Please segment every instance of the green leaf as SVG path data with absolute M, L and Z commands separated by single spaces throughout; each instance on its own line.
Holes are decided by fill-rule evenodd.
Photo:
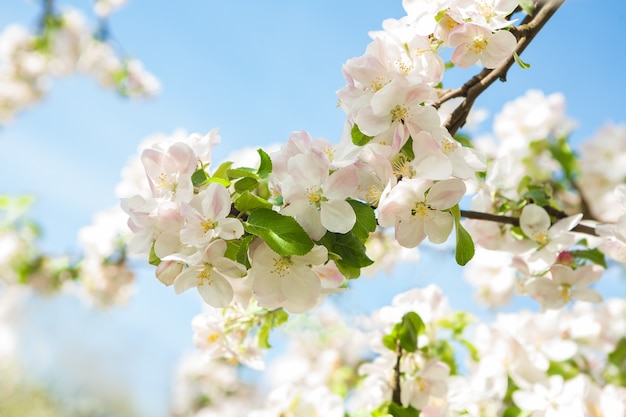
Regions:
M 389 414 L 394 417 L 419 417 L 420 413 L 418 410 L 410 406 L 406 408 L 402 406 L 392 402 L 389 406 L 388 411 Z
M 573 378 L 577 376 L 580 372 L 578 365 L 572 360 L 566 361 L 560 361 L 558 362 L 554 361 L 550 361 L 549 370 L 548 368 L 547 374 L 550 376 L 554 375 L 558 375 L 563 376 L 564 380 L 568 380 Z
M 622 369 L 626 372 L 626 337 L 622 337 L 618 342 L 615 348 L 608 356 L 608 362 Z
M 234 200 L 234 204 L 236 209 L 243 213 L 247 213 L 259 208 L 272 209 L 272 204 L 265 200 L 253 194 L 248 191 L 244 191 L 241 195 Z
M 553 157 L 560 165 L 563 169 L 566 178 L 573 179 L 578 175 L 578 158 L 567 142 L 565 137 L 560 137 L 560 138 L 550 143 L 548 149 Z
M 258 236 L 264 240 L 270 248 L 281 256 L 300 255 L 305 255 L 313 248 L 314 244 L 308 235 L 293 217 L 285 216 L 270 209 L 260 208 L 252 211 L 244 225 L 245 230 L 249 233 Z
M 286 322 L 289 318 L 289 314 L 281 308 L 268 312 L 263 319 L 263 324 L 259 330 L 257 337 L 257 343 L 259 348 L 267 349 L 271 348 L 269 341 L 269 337 L 272 329 L 280 326 Z
M 249 269 L 251 265 L 249 260 L 248 253 L 248 249 L 251 242 L 255 239 L 255 235 L 249 235 L 242 239 L 237 252 L 235 260 Z
M 415 156 L 412 145 L 413 145 L 413 140 L 411 136 L 403 146 L 399 152 L 404 155 L 409 159 L 407 160 L 411 161 L 416 158 L 415 157 Z
M 234 186 L 235 190 L 237 193 L 241 193 L 253 190 L 259 185 L 259 180 L 253 177 L 244 177 L 235 182 Z
M 533 0 L 519 0 L 519 4 L 523 11 L 528 15 L 533 15 L 534 9 L 534 5 Z
M 244 167 L 239 168 L 229 169 L 228 169 L 226 173 L 228 177 L 230 180 L 247 177 L 258 179 L 258 175 L 254 171 L 253 169 Z
M 351 231 L 363 244 L 368 238 L 370 233 L 375 231 L 377 224 L 374 209 L 362 202 L 349 199 L 351 200 L 347 200 L 353 209 L 356 215 L 356 222 Z
M 149 256 L 149 264 L 150 264 L 154 266 L 158 266 L 160 264 L 161 260 L 156 254 L 154 249 L 156 241 L 155 240 L 152 244 Z
M 211 177 L 205 182 L 208 184 L 213 183 L 217 183 L 222 185 L 227 188 L 230 187 L 231 183 L 231 182 L 225 179 L 218 177 Z
M 395 352 L 397 347 L 397 338 L 390 334 L 386 335 L 384 335 L 382 339 L 383 345 L 393 352 Z
M 407 312 L 402 318 L 398 332 L 398 339 L 403 350 L 410 352 L 415 352 L 417 349 L 417 338 L 420 332 L 423 332 L 425 326 L 422 320 L 418 314 L 414 312 Z
M 575 250 L 570 251 L 570 254 L 576 259 L 580 259 L 589 261 L 593 263 L 601 266 L 605 269 L 609 268 L 608 267 L 604 253 L 596 248 L 593 249 Z
M 455 259 L 458 265 L 464 266 L 473 258 L 475 251 L 473 240 L 470 234 L 462 227 L 460 220 L 460 209 L 458 204 L 453 207 L 450 210 L 454 217 L 456 233 L 456 242 Z
M 340 234 L 327 232 L 319 242 L 327 248 L 330 255 L 336 255 L 333 259 L 340 272 L 349 279 L 360 277 L 360 269 L 374 263 L 366 254 L 366 249 L 364 244 L 351 232 L 344 234 Z
M 231 166 L 232 166 L 233 162 L 229 161 L 225 161 L 227 162 L 222 163 L 213 174 L 211 178 L 220 178 L 226 180 L 228 180 L 228 175 L 227 173 Z
M 192 175 L 191 179 L 194 187 L 198 187 L 204 184 L 209 178 L 209 177 L 203 168 L 196 170 Z
M 263 179 L 267 178 L 271 173 L 273 168 L 272 161 L 269 155 L 262 149 L 258 149 L 257 151 L 260 157 L 260 165 L 257 171 L 258 176 Z
M 451 375 L 457 375 L 457 365 L 455 359 L 455 353 L 451 343 L 445 340 L 439 340 L 434 348 L 435 356 L 445 363 L 449 366 Z
M 531 67 L 531 65 L 523 61 L 515 51 L 514 50 L 513 55 L 514 59 L 517 64 L 523 69 L 527 69 Z
M 529 190 L 522 195 L 522 198 L 529 199 L 534 203 L 540 206 L 545 207 L 550 206 L 550 197 L 547 192 L 543 189 L 529 186 Z
M 351 131 L 352 143 L 358 146 L 363 146 L 372 140 L 373 137 L 369 136 L 366 135 L 361 132 L 356 123 L 352 127 Z
M 525 412 L 518 407 L 514 405 L 511 405 L 503 412 L 502 417 L 521 417 L 529 415 L 529 413 Z

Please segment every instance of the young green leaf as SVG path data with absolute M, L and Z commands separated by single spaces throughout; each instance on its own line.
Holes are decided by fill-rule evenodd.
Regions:
M 523 11 L 528 15 L 533 15 L 534 9 L 534 4 L 533 0 L 519 0 L 519 4 Z
M 234 184 L 235 190 L 236 192 L 241 193 L 253 190 L 259 185 L 259 183 L 258 179 L 251 177 L 244 177 L 240 179 Z
M 314 244 L 306 232 L 297 222 L 293 217 L 282 215 L 270 209 L 260 208 L 252 211 L 244 225 L 245 230 L 249 233 L 258 236 L 264 240 L 271 249 L 282 256 L 299 255 L 305 255 L 313 248 Z
M 272 204 L 265 200 L 253 194 L 248 191 L 244 191 L 241 195 L 234 200 L 234 207 L 242 213 L 247 213 L 255 209 L 261 208 L 272 209 Z
M 402 318 L 398 332 L 398 338 L 402 349 L 408 352 L 415 352 L 417 349 L 417 339 L 420 332 L 423 332 L 425 326 L 422 320 L 418 314 L 414 312 L 407 312 Z
M 204 169 L 198 169 L 193 173 L 191 177 L 192 181 L 194 187 L 198 187 L 204 184 L 209 178 L 209 177 Z
M 266 178 L 271 174 L 273 166 L 270 156 L 263 150 L 259 148 L 257 151 L 260 157 L 260 165 L 257 171 L 258 176 L 262 179 Z
M 368 239 L 370 233 L 374 232 L 377 224 L 374 209 L 362 202 L 350 199 L 348 202 L 353 209 L 356 215 L 356 222 L 351 232 L 363 243 Z
M 515 51 L 514 50 L 513 55 L 514 59 L 517 64 L 523 69 L 527 69 L 530 68 L 531 65 L 523 61 Z
M 456 234 L 456 242 L 455 259 L 458 265 L 465 266 L 473 257 L 475 252 L 475 248 L 473 240 L 470 234 L 462 227 L 460 220 L 460 209 L 458 204 L 450 209 L 450 211 L 453 215 L 455 224 Z
M 420 417 L 420 412 L 416 409 L 410 406 L 406 408 L 399 405 L 395 403 L 391 403 L 389 406 L 388 411 L 389 414 L 394 417 Z
M 369 142 L 373 137 L 368 136 L 362 133 L 358 127 L 356 123 L 355 123 L 352 128 L 351 133 L 352 141 L 355 145 L 359 146 L 363 146 Z

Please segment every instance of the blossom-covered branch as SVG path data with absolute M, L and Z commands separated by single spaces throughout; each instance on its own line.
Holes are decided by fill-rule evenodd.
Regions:
M 486 68 L 459 88 L 445 93 L 439 100 L 436 105 L 440 105 L 449 100 L 456 97 L 466 97 L 463 101 L 452 113 L 444 125 L 453 136 L 464 124 L 475 101 L 481 93 L 497 80 L 506 81 L 506 76 L 509 70 L 518 58 L 510 56 L 496 68 Z M 517 45 L 514 52 L 519 57 L 529 44 L 562 4 L 565 0 L 557 0 L 553 1 L 535 1 L 533 14 L 526 17 L 518 28 L 512 26 L 511 31 L 517 37 Z

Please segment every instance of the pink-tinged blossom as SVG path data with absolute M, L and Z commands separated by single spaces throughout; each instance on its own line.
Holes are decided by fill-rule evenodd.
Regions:
M 458 203 L 465 193 L 466 189 L 464 182 L 455 178 L 436 182 L 419 179 L 401 180 L 397 185 L 381 197 L 381 203 L 378 209 L 378 221 L 380 226 L 387 227 L 395 226 L 395 237 L 403 247 L 414 247 L 420 244 L 427 236 L 431 243 L 444 243 L 452 231 L 454 222 L 452 214 L 446 211 Z
M 222 184 L 212 183 L 193 197 L 190 203 L 183 203 L 181 207 L 181 213 L 187 221 L 180 232 L 180 239 L 182 243 L 202 248 L 216 238 L 230 240 L 240 238 L 244 232 L 243 226 L 240 220 L 227 217 L 231 210 L 232 203 L 229 191 Z
M 440 119 L 435 109 L 428 104 L 436 99 L 436 94 L 433 88 L 423 84 L 411 85 L 405 77 L 397 77 L 380 89 L 372 98 L 368 106 L 362 108 L 355 117 L 354 120 L 364 134 L 374 137 L 382 135 L 391 139 L 390 145 L 393 153 L 398 152 L 410 136 L 415 136 L 422 130 L 430 131 L 440 126 Z
M 187 144 L 180 142 L 176 142 L 169 147 L 165 152 L 153 149 L 146 149 L 142 152 L 141 159 L 144 165 L 151 189 L 154 197 L 165 198 L 175 201 L 189 201 L 193 195 L 193 185 L 191 177 L 195 170 L 197 165 L 197 159 L 192 149 Z
M 224 256 L 227 246 L 225 241 L 220 239 L 212 242 L 201 252 L 195 252 L 189 256 L 177 254 L 163 258 L 164 261 L 175 261 L 188 264 L 188 267 L 177 276 L 174 282 L 174 290 L 179 294 L 195 286 L 205 302 L 213 307 L 220 308 L 228 306 L 233 298 L 234 292 L 229 280 L 243 277 L 246 271 L 244 266 Z
M 192 133 L 187 137 L 186 142 L 194 152 L 198 160 L 202 162 L 204 166 L 211 162 L 212 149 L 221 142 L 221 138 L 218 128 L 215 128 L 204 135 L 197 133 Z
M 447 179 L 452 176 L 462 179 L 474 178 L 476 172 L 484 171 L 486 166 L 484 157 L 472 149 L 463 146 L 458 142 L 443 128 L 436 128 L 429 132 L 423 131 L 413 137 L 413 150 L 415 157 L 410 164 L 414 171 L 414 176 L 427 179 L 436 180 Z
M 387 65 L 396 72 L 403 75 L 413 84 L 422 83 L 434 86 L 441 82 L 445 68 L 443 60 L 436 52 L 436 48 L 431 37 L 415 35 L 415 26 L 408 18 L 398 19 L 387 19 L 383 21 L 383 31 L 369 32 L 371 37 L 382 41 L 381 47 L 385 47 L 385 54 L 388 60 Z
M 355 164 L 359 178 L 359 183 L 356 195 L 359 199 L 374 207 L 378 206 L 382 194 L 385 188 L 390 183 L 394 186 L 397 181 L 391 164 L 387 158 L 375 152 L 369 147 L 363 147 L 359 159 Z
M 310 155 L 301 154 L 293 157 L 289 160 L 288 168 L 290 176 L 281 184 L 284 202 L 282 213 L 293 216 L 302 226 L 313 240 L 319 240 L 328 231 L 339 233 L 346 233 L 351 230 L 356 221 L 356 216 L 351 206 L 346 200 L 354 195 L 358 187 L 359 179 L 356 169 L 352 166 L 340 169 L 330 174 L 328 168 L 325 163 Z
M 272 310 L 282 307 L 292 313 L 302 313 L 308 311 L 316 305 L 322 293 L 322 285 L 320 279 L 312 267 L 324 264 L 328 259 L 328 253 L 326 248 L 322 246 L 315 246 L 308 254 L 301 256 L 297 255 L 283 256 L 276 253 L 263 242 L 250 248 L 250 257 L 251 267 L 248 272 L 248 276 L 254 297 L 258 302 L 259 306 Z
M 550 277 L 542 276 L 532 278 L 526 283 L 525 288 L 532 297 L 541 303 L 542 307 L 548 309 L 557 309 L 562 307 L 574 299 L 591 302 L 598 302 L 602 301 L 602 296 L 596 291 L 587 287 L 591 284 L 599 280 L 602 276 L 603 270 L 599 265 L 588 265 L 580 267 L 574 270 L 569 267 L 561 265 L 553 265 L 550 269 Z
M 403 0 L 402 3 L 407 15 L 407 19 L 414 22 L 416 33 L 422 36 L 428 36 L 432 34 L 437 23 L 437 15 L 448 7 L 451 2 L 450 0 L 432 0 L 428 1 L 420 0 Z
M 454 8 L 459 14 L 463 21 L 471 20 L 472 22 L 493 30 L 500 29 L 512 25 L 515 21 L 507 20 L 507 16 L 509 16 L 519 4 L 519 0 L 456 0 L 454 3 Z
M 450 34 L 448 40 L 450 46 L 455 48 L 451 57 L 452 62 L 457 66 L 462 68 L 466 68 L 470 67 L 476 63 L 481 63 L 484 67 L 492 69 L 495 68 L 511 56 L 517 44 L 515 36 L 506 30 L 499 30 L 494 33 L 491 30 L 479 25 L 471 23 L 466 23 L 457 26 Z

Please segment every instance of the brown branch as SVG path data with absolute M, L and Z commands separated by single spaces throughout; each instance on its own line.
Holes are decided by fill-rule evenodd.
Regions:
M 520 226 L 519 219 L 520 218 L 507 216 L 488 213 L 479 212 L 467 210 L 461 210 L 460 212 L 462 217 L 479 220 L 496 222 L 504 224 L 509 224 L 515 226 Z M 574 232 L 584 233 L 589 235 L 598 236 L 596 232 L 595 227 L 584 225 L 578 224 L 571 230 Z
M 392 397 L 392 401 L 398 405 L 402 405 L 401 398 L 401 386 L 400 382 L 401 376 L 400 369 L 400 365 L 402 354 L 402 347 L 398 341 L 396 350 L 397 358 L 394 368 L 394 377 Z
M 436 107 L 446 101 L 456 97 L 465 97 L 465 99 L 452 113 L 444 125 L 453 136 L 465 123 L 468 115 L 474 103 L 478 96 L 497 80 L 506 81 L 506 77 L 509 70 L 516 60 L 512 54 L 508 59 L 495 69 L 484 69 L 479 73 L 458 89 L 450 91 L 443 95 L 436 104 Z M 561 5 L 563 4 L 564 0 L 552 0 L 554 1 L 537 2 L 536 7 L 535 14 L 531 16 L 527 16 L 519 27 L 512 29 L 518 40 L 515 52 L 520 55 Z

